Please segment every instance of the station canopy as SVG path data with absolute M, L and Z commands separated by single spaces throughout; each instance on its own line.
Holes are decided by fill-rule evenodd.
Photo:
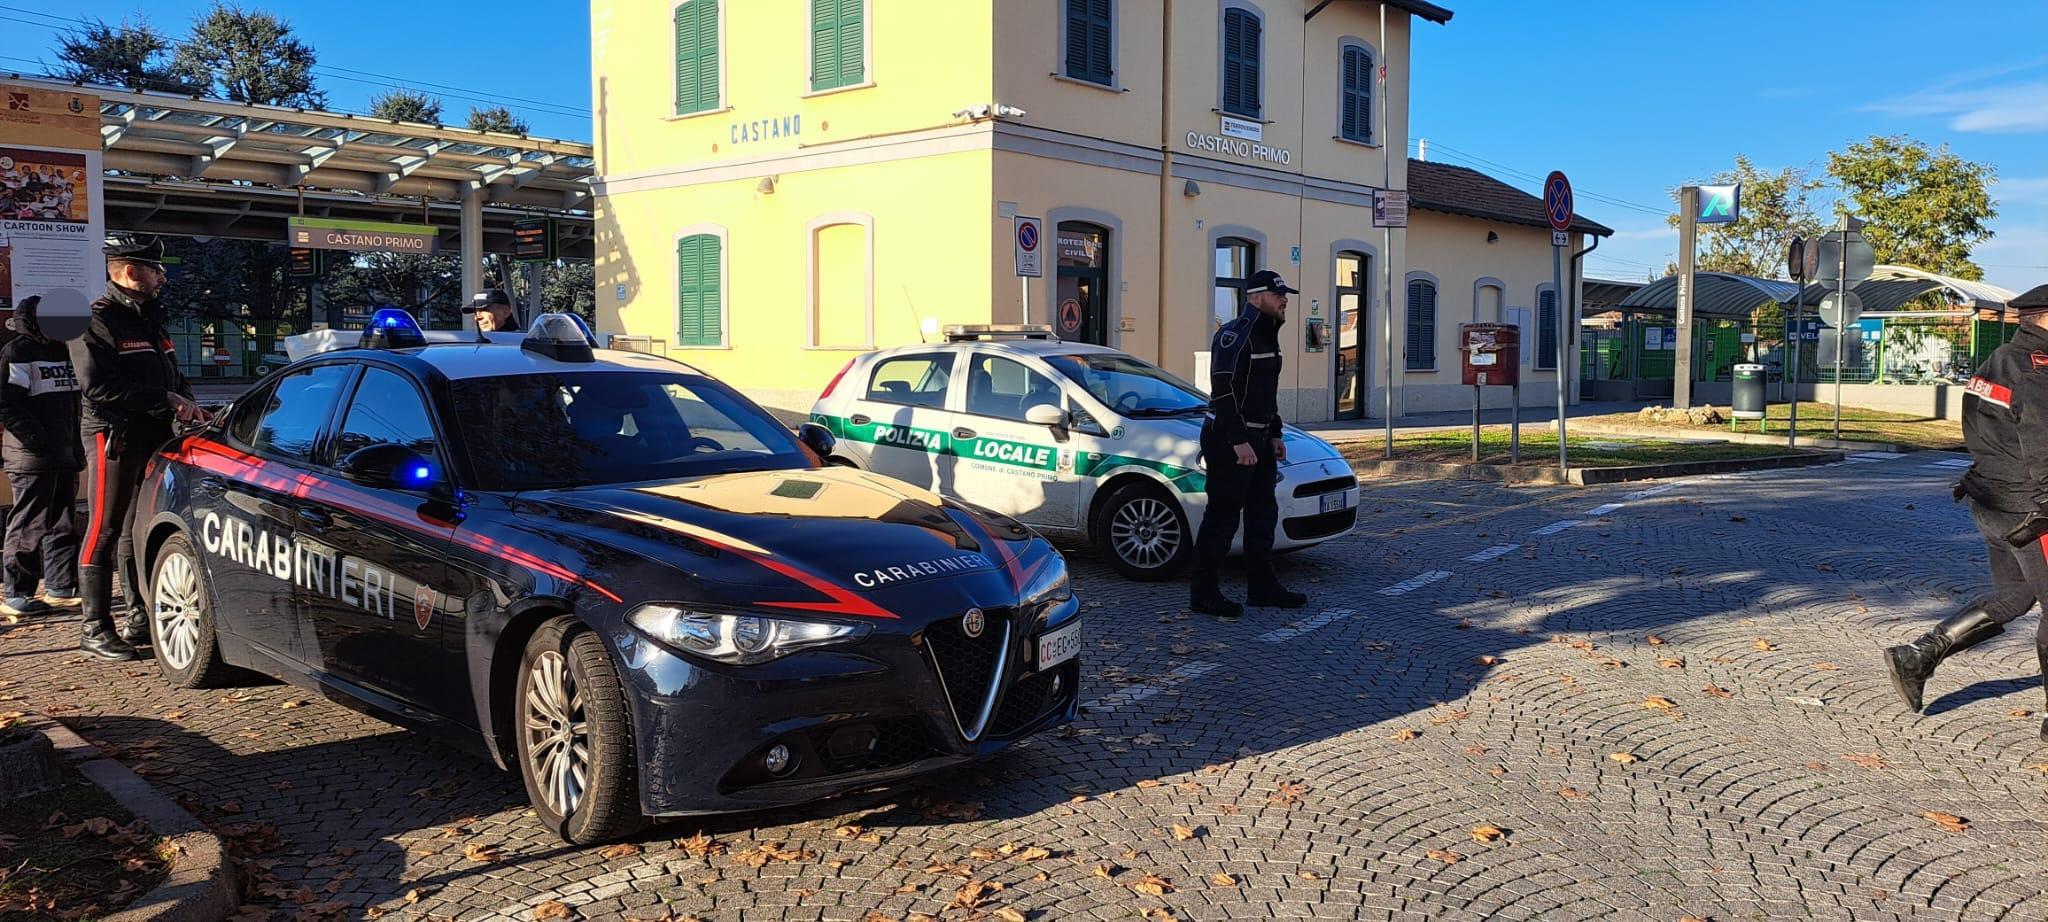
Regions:
M 464 202 L 480 212 L 482 252 L 511 253 L 514 223 L 527 218 L 554 217 L 560 256 L 591 259 L 592 149 L 588 143 L 402 122 L 325 111 L 259 105 L 8 75 L 5 81 L 61 91 L 82 90 L 100 97 L 107 223 L 109 229 L 162 234 L 286 241 L 286 220 L 293 216 L 436 224 L 449 245 L 461 244 Z
M 1850 289 L 1863 303 L 1865 313 L 1897 310 L 1913 300 L 1929 293 L 1944 292 L 1951 305 L 1982 310 L 2003 310 L 2016 293 L 1984 282 L 1959 279 L 1909 267 L 1878 265 L 1868 279 Z M 1774 302 L 1789 305 L 1802 298 L 1805 305 L 1816 306 L 1831 289 L 1817 284 L 1806 286 L 1804 292 L 1793 282 L 1716 272 L 1695 272 L 1694 316 L 1705 319 L 1747 320 L 1756 309 Z M 1615 310 L 1675 316 L 1679 276 L 1673 275 L 1647 284 L 1611 307 Z

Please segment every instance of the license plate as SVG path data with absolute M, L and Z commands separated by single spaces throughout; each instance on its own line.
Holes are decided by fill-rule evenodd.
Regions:
M 1334 493 L 1325 494 L 1320 497 L 1320 512 L 1327 513 L 1341 511 L 1349 507 L 1349 491 L 1339 491 Z
M 1037 662 L 1039 670 L 1049 669 L 1076 657 L 1081 649 L 1081 623 L 1077 622 L 1043 635 L 1038 639 Z

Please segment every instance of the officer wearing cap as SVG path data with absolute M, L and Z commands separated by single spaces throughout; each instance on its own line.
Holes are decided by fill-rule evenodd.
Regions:
M 506 292 L 501 289 L 491 289 L 478 292 L 462 310 L 463 314 L 474 314 L 478 330 L 483 333 L 502 332 L 517 332 L 517 323 L 514 308 Z
M 1241 616 L 1243 607 L 1220 592 L 1218 568 L 1230 549 L 1241 519 L 1244 527 L 1243 549 L 1248 571 L 1248 603 L 1254 606 L 1298 608 L 1306 604 L 1306 595 L 1287 590 L 1278 580 L 1270 560 L 1278 520 L 1277 467 L 1286 454 L 1276 400 L 1282 363 L 1279 335 L 1292 289 L 1275 271 L 1259 270 L 1247 279 L 1246 304 L 1239 316 L 1219 328 L 1211 341 L 1211 404 L 1201 432 L 1201 447 L 1206 466 L 1207 506 L 1197 537 L 1190 606 L 1194 611 L 1225 617 Z
M 1912 642 L 1886 650 L 1887 665 L 1895 688 L 1914 712 L 1922 710 L 1924 684 L 1942 659 L 1990 639 L 2038 603 L 2048 606 L 2048 560 L 2042 539 L 2048 532 L 2048 285 L 2042 285 L 2010 302 L 2020 315 L 2019 331 L 1986 360 L 1966 388 L 1963 427 L 1966 444 L 1974 462 L 1955 489 L 1957 500 L 1967 499 L 1976 525 L 1988 547 L 1993 588 Z M 2048 671 L 2048 608 L 2036 633 L 2037 656 Z M 2048 742 L 2048 720 L 2043 720 L 2041 739 Z
M 92 303 L 87 331 L 69 347 L 83 397 L 82 430 L 89 512 L 79 567 L 84 650 L 109 660 L 137 659 L 135 647 L 149 644 L 149 619 L 139 592 L 128 518 L 150 456 L 174 435 L 174 422 L 205 423 L 211 416 L 194 401 L 191 389 L 178 367 L 173 343 L 162 323 L 158 298 L 167 280 L 160 239 L 126 235 L 110 238 L 105 249 L 110 285 L 106 294 Z M 117 631 L 111 616 L 112 568 L 118 559 L 127 611 Z

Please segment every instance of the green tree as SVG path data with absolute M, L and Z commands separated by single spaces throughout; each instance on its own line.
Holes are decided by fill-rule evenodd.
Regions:
M 203 95 L 207 88 L 182 79 L 173 71 L 170 59 L 171 41 L 142 18 L 113 25 L 97 19 L 60 36 L 56 53 L 60 61 L 53 75 L 69 80 L 146 90 Z
M 1695 261 L 1698 271 L 1724 272 L 1762 278 L 1786 278 L 1786 248 L 1793 236 L 1813 237 L 1824 229 L 1811 196 L 1823 186 L 1800 169 L 1788 167 L 1772 173 L 1757 168 L 1746 155 L 1736 154 L 1734 168 L 1714 174 L 1707 184 L 1741 184 L 1740 220 L 1731 224 L 1703 225 L 1699 228 L 1701 250 Z M 1674 213 L 1666 221 L 1677 228 L 1681 218 Z
M 281 327 L 306 330 L 306 287 L 289 279 L 289 254 L 284 246 L 261 241 L 216 238 L 206 239 L 166 237 L 169 254 L 178 258 L 177 269 L 164 294 L 164 302 L 174 312 L 253 327 L 261 336 Z
M 560 261 L 548 271 L 542 287 L 543 308 L 551 312 L 573 312 L 595 325 L 595 275 L 593 261 Z
M 327 97 L 316 88 L 312 70 L 317 58 L 312 48 L 294 37 L 290 25 L 270 12 L 245 10 L 238 5 L 217 5 L 194 21 L 189 38 L 178 48 L 173 67 L 179 77 L 195 85 L 211 86 L 219 96 L 239 102 L 311 108 L 324 107 Z
M 472 130 L 485 131 L 524 135 L 529 133 L 528 123 L 514 114 L 503 105 L 483 108 L 472 107 L 468 117 L 467 127 Z
M 401 89 L 396 89 L 373 98 L 368 115 L 379 118 L 441 126 L 442 122 L 442 100 L 428 94 Z
M 1852 212 L 1867 223 L 1862 232 L 1873 247 L 1878 263 L 1904 265 L 1965 279 L 1982 279 L 1982 269 L 1969 259 L 1972 246 L 1992 235 L 1987 223 L 1998 214 L 1988 188 L 1996 177 L 1993 166 L 1963 159 L 1944 146 L 1935 149 L 1916 139 L 1903 136 L 1875 136 L 1829 155 L 1828 172 L 1841 187 L 1842 199 L 1836 203 L 1838 212 Z

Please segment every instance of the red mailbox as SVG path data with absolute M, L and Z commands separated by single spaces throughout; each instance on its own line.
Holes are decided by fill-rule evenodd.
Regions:
M 1519 328 L 1513 325 L 1492 323 L 1460 324 L 1459 350 L 1463 384 L 1470 386 L 1514 386 L 1519 384 Z

